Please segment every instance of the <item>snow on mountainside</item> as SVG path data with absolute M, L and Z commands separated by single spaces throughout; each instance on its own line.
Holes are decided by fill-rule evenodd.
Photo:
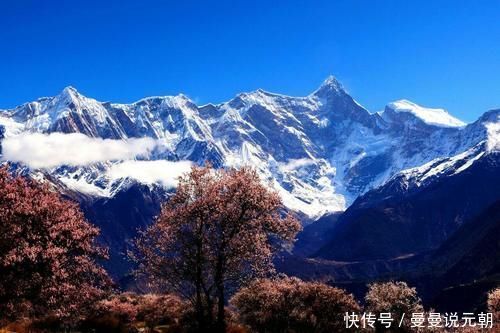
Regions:
M 468 132 L 475 133 L 478 129 L 482 129 L 484 139 L 478 143 L 458 154 L 434 159 L 420 166 L 403 170 L 394 176 L 394 178 L 400 177 L 401 182 L 404 183 L 403 187 L 408 188 L 416 186 L 418 187 L 430 182 L 437 177 L 450 176 L 455 175 L 464 171 L 471 167 L 475 162 L 491 153 L 498 153 L 500 150 L 500 110 L 492 110 L 483 115 L 478 121 L 468 126 Z
M 391 102 L 382 113 L 370 113 L 353 99 L 335 78 L 330 77 L 316 90 L 306 97 L 294 97 L 270 93 L 262 90 L 240 94 L 224 104 L 198 106 L 185 95 L 144 98 L 132 104 L 100 102 L 82 95 L 73 88 L 66 88 L 58 96 L 45 98 L 8 110 L 0 110 L 0 125 L 6 138 L 14 138 L 22 133 L 81 133 L 91 138 L 116 139 L 125 142 L 133 138 L 151 138 L 155 140 L 155 148 L 143 159 L 152 163 L 135 164 L 131 161 L 107 161 L 79 166 L 61 166 L 43 169 L 45 173 L 77 191 L 95 196 L 113 196 L 133 180 L 145 183 L 161 182 L 162 175 L 144 177 L 147 173 L 158 174 L 165 167 L 165 174 L 178 175 L 173 163 L 169 165 L 158 163 L 162 161 L 190 161 L 197 164 L 209 160 L 217 167 L 249 165 L 257 169 L 263 180 L 279 192 L 287 206 L 314 219 L 326 213 L 344 210 L 361 194 L 385 182 L 400 171 L 421 166 L 438 158 L 447 158 L 460 154 L 485 141 L 495 145 L 493 132 L 498 133 L 498 119 L 494 111 L 485 119 L 466 126 L 462 122 L 440 109 L 426 109 L 407 101 Z M 170 179 L 162 182 L 170 184 Z
M 425 108 L 418 105 L 407 100 L 399 100 L 388 104 L 388 107 L 396 112 L 401 113 L 406 112 L 412 114 L 427 124 L 432 125 L 446 127 L 458 127 L 463 126 L 466 124 L 458 119 L 452 116 L 443 109 Z

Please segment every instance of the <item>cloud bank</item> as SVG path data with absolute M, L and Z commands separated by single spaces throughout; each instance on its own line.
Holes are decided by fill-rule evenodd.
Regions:
M 176 187 L 177 183 L 178 177 L 189 171 L 192 164 L 190 161 L 179 161 L 175 162 L 163 160 L 156 160 L 154 161 L 125 161 L 121 163 L 112 165 L 106 174 L 110 179 L 115 180 L 121 178 L 131 178 L 141 183 L 148 184 L 160 183 L 164 186 L 168 188 Z
M 14 162 L 20 162 L 27 165 L 32 168 L 49 168 L 62 165 L 81 166 L 99 162 L 118 160 L 126 160 L 141 156 L 147 156 L 156 146 L 156 141 L 151 138 L 141 138 L 135 139 L 119 140 L 92 138 L 80 133 L 65 134 L 61 133 L 42 134 L 38 133 L 25 133 L 15 136 L 6 138 L 1 142 L 2 146 L 3 160 Z

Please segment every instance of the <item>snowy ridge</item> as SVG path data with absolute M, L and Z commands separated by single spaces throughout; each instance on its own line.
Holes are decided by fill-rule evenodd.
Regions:
M 472 159 L 486 149 L 497 149 L 499 140 L 499 111 L 491 111 L 474 123 L 467 125 L 440 109 L 428 109 L 404 100 L 389 104 L 383 113 L 370 113 L 352 98 L 335 78 L 329 77 L 317 90 L 302 98 L 271 93 L 261 90 L 240 94 L 226 103 L 198 106 L 185 95 L 149 97 L 130 104 L 100 102 L 82 95 L 73 88 L 65 88 L 58 96 L 45 98 L 8 110 L 0 110 L 0 137 L 15 138 L 20 134 L 39 133 L 80 133 L 90 138 L 112 139 L 127 142 L 135 138 L 151 138 L 155 143 L 155 148 L 137 162 L 119 160 L 72 166 L 65 165 L 42 168 L 43 172 L 76 191 L 95 196 L 112 196 L 134 181 L 171 187 L 173 177 L 180 172 L 177 166 L 180 161 L 199 164 L 210 161 L 217 167 L 237 167 L 248 165 L 256 169 L 264 182 L 279 192 L 287 206 L 314 219 L 326 213 L 344 210 L 361 194 L 384 183 L 399 172 L 418 167 L 412 173 L 430 174 L 426 163 L 466 153 L 463 157 Z M 473 147 L 480 147 L 476 154 L 466 154 Z
M 404 170 L 394 176 L 393 178 L 403 177 L 406 188 L 413 186 L 421 186 L 435 178 L 456 175 L 468 169 L 477 161 L 489 154 L 494 154 L 500 152 L 500 110 L 491 110 L 476 122 L 470 125 L 470 131 L 475 132 L 478 126 L 483 128 L 485 132 L 484 140 L 460 153 L 452 156 L 441 158 L 437 158 L 429 162 L 417 167 Z
M 418 187 L 430 181 L 435 177 L 452 176 L 464 171 L 473 165 L 473 164 L 487 153 L 484 149 L 484 142 L 458 155 L 447 158 L 438 158 L 418 167 L 404 170 L 395 177 L 403 176 L 405 180 L 407 188 L 414 186 Z
M 429 108 L 425 108 L 418 105 L 407 100 L 402 99 L 388 104 L 387 107 L 393 110 L 398 113 L 409 113 L 413 115 L 422 121 L 429 125 L 439 126 L 444 127 L 460 127 L 465 125 L 465 123 L 458 119 L 452 116 L 447 112 L 443 109 Z

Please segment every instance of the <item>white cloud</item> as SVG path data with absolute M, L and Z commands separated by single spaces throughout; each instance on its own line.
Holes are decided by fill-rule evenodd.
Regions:
M 178 177 L 189 171 L 192 164 L 190 161 L 181 161 L 175 162 L 163 160 L 157 160 L 153 161 L 124 161 L 124 162 L 112 165 L 106 175 L 112 180 L 115 180 L 121 178 L 130 178 L 142 183 L 148 184 L 159 183 L 168 188 L 176 187 L 177 183 Z
M 18 135 L 5 138 L 2 142 L 2 147 L 3 159 L 12 162 L 20 162 L 25 164 L 32 168 L 49 168 L 62 165 L 79 166 L 106 161 L 131 159 L 140 156 L 147 156 L 155 147 L 157 143 L 153 138 L 146 138 L 119 140 L 92 138 L 79 133 L 64 134 L 60 133 L 43 134 L 37 133 L 25 133 Z
M 281 163 L 281 169 L 286 172 L 288 172 L 308 166 L 316 164 L 314 160 L 305 158 L 300 158 L 302 159 L 291 159 L 285 164 L 286 163 Z

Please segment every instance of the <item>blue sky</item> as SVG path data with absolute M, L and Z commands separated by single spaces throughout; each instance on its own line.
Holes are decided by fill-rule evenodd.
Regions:
M 0 1 L 0 108 L 8 108 L 41 96 L 55 95 L 67 85 L 73 85 L 84 94 L 100 100 L 131 102 L 146 96 L 185 93 L 198 103 L 221 102 L 229 99 L 239 92 L 260 88 L 285 94 L 303 96 L 314 90 L 330 74 L 335 75 L 358 101 L 372 111 L 379 111 L 391 100 L 406 98 L 425 106 L 445 108 L 462 120 L 472 121 L 489 108 L 500 107 L 500 1 L 181 1 L 17 1 Z

